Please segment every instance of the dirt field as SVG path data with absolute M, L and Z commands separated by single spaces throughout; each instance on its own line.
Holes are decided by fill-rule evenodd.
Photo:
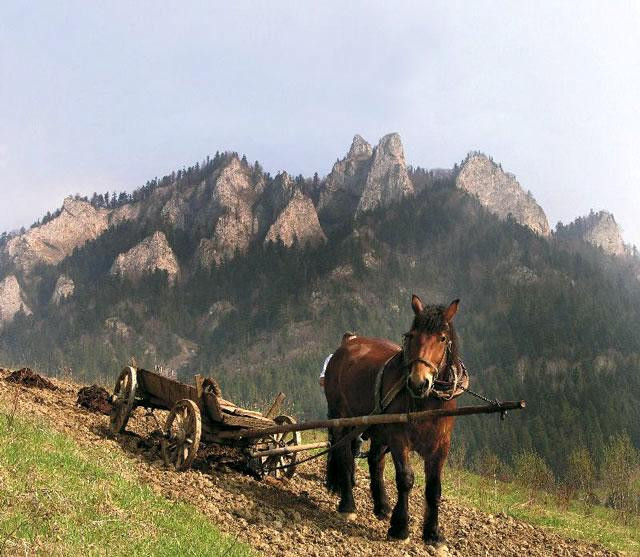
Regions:
M 194 470 L 179 473 L 165 469 L 156 445 L 149 442 L 149 433 L 156 428 L 155 422 L 139 408 L 127 426 L 130 433 L 111 440 L 108 434 L 108 417 L 75 405 L 80 386 L 53 380 L 57 390 L 40 389 L 4 381 L 10 372 L 0 371 L 0 404 L 10 411 L 15 407 L 16 413 L 46 420 L 53 428 L 70 436 L 84 446 L 100 445 L 115 451 L 123 451 L 130 460 L 132 473 L 165 497 L 189 502 L 205 514 L 223 530 L 267 554 L 290 557 L 313 556 L 403 556 L 426 555 L 489 556 L 500 555 L 562 556 L 584 555 L 603 556 L 615 554 L 596 545 L 561 538 L 557 535 L 505 516 L 492 516 L 460 505 L 444 496 L 440 520 L 448 544 L 437 549 L 425 546 L 420 540 L 423 499 L 422 489 L 414 489 L 411 496 L 412 520 L 410 542 L 401 544 L 385 540 L 388 525 L 374 518 L 368 490 L 368 477 L 362 470 L 358 470 L 356 494 L 358 517 L 354 522 L 344 522 L 335 511 L 337 499 L 323 488 L 323 460 L 302 464 L 292 481 L 266 480 L 261 482 L 232 470 L 220 469 L 204 471 Z M 389 493 L 393 498 L 394 486 L 390 485 Z

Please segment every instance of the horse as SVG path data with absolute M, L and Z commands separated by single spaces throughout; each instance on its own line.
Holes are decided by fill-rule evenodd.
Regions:
M 326 371 L 325 386 L 329 419 L 367 415 L 378 412 L 380 399 L 392 390 L 398 392 L 384 410 L 390 414 L 441 408 L 453 409 L 457 404 L 453 397 L 436 397 L 433 389 L 451 366 L 462 366 L 458 353 L 458 341 L 452 321 L 458 309 L 459 300 L 455 300 L 448 306 L 426 305 L 414 293 L 411 303 L 414 315 L 410 331 L 405 334 L 402 347 L 388 340 L 346 335 L 331 359 Z M 381 520 L 391 519 L 387 538 L 400 541 L 409 538 L 409 494 L 414 484 L 414 475 L 409 457 L 413 450 L 424 459 L 425 491 L 425 507 L 422 535 L 425 544 L 436 545 L 445 541 L 438 526 L 442 470 L 449 450 L 454 417 L 442 417 L 413 423 L 373 425 L 366 431 L 370 441 L 368 460 L 370 476 L 370 489 L 374 505 L 374 515 Z M 349 520 L 355 517 L 356 507 L 353 495 L 355 473 L 354 448 L 356 444 L 353 428 L 330 428 L 329 435 L 335 449 L 327 456 L 326 483 L 329 490 L 340 495 L 338 510 Z M 384 482 L 385 459 L 387 451 L 391 453 L 394 465 L 398 498 L 392 513 Z M 339 443 L 342 437 L 348 443 Z

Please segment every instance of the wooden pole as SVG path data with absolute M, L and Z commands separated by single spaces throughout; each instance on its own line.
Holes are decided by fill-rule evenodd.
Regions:
M 323 441 L 325 442 L 320 442 L 301 445 L 296 445 L 284 447 L 280 447 L 273 449 L 261 451 L 250 452 L 250 456 L 253 458 L 260 457 L 285 455 L 298 452 L 315 449 L 327 448 L 331 445 L 329 441 Z
M 276 415 L 280 412 L 280 408 L 286 397 L 284 393 L 280 392 L 277 396 L 274 402 L 269 410 L 265 415 L 265 417 L 272 419 L 276 417 Z
M 509 401 L 501 402 L 500 406 L 494 405 L 468 406 L 449 409 L 437 409 L 398 414 L 376 414 L 364 416 L 311 421 L 295 424 L 288 424 L 258 429 L 248 429 L 233 431 L 220 431 L 215 436 L 220 439 L 231 439 L 235 440 L 257 438 L 273 434 L 336 427 L 351 427 L 398 423 L 408 423 L 433 418 L 479 414 L 497 413 L 507 410 L 523 409 L 526 405 L 525 400 L 519 401 Z

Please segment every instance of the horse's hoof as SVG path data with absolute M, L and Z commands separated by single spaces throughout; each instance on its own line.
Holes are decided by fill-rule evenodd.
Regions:
M 436 549 L 440 549 L 442 547 L 446 548 L 445 544 L 445 540 L 443 536 L 438 532 L 434 532 L 423 535 L 423 540 L 425 544 L 435 547 Z
M 379 520 L 384 521 L 388 520 L 390 517 L 391 513 L 388 511 L 380 511 L 378 512 L 374 512 L 375 517 Z
M 354 512 L 342 512 L 344 513 L 340 513 L 340 515 L 344 520 L 348 522 L 352 522 L 356 520 L 357 516 L 358 515 Z
M 388 531 L 387 536 L 387 540 L 402 543 L 406 543 L 409 539 L 409 532 L 408 527 L 400 529 L 394 529 L 392 526 Z

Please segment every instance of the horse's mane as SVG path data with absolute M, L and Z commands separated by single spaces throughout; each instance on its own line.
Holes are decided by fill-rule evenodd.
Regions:
M 459 358 L 459 347 L 457 334 L 452 322 L 447 323 L 444 318 L 444 313 L 447 308 L 441 305 L 427 305 L 421 313 L 415 316 L 411 328 L 428 334 L 432 334 L 448 330 L 451 341 L 451 353 L 454 363 L 458 364 Z

